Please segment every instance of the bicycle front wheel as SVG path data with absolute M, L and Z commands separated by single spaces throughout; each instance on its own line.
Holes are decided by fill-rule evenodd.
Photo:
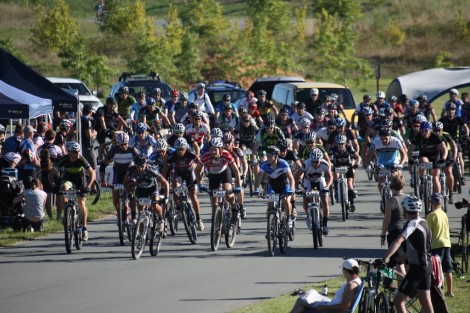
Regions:
M 65 207 L 64 214 L 64 224 L 65 244 L 66 250 L 69 255 L 72 251 L 72 241 L 74 233 L 74 211 L 72 207 L 73 206 L 68 205 Z
M 123 215 L 126 210 L 124 200 L 122 199 L 121 198 L 117 213 L 117 218 L 118 230 L 119 240 L 121 245 L 124 245 L 125 243 L 125 230 L 124 219 Z
M 143 218 L 139 218 L 135 227 L 134 234 L 133 233 L 131 252 L 133 259 L 136 260 L 140 259 L 141 256 L 144 250 L 145 245 L 146 241 L 145 226 L 145 219 Z
M 278 224 L 279 248 L 280 247 L 281 254 L 286 254 L 288 246 L 288 234 L 289 230 L 287 222 L 287 217 L 283 211 L 281 214 L 281 220 L 282 222 Z
M 339 193 L 338 198 L 341 203 L 342 213 L 342 220 L 345 221 L 346 221 L 347 217 L 347 206 L 345 194 L 346 185 L 344 181 L 342 181 L 338 183 L 339 185 Z
M 239 216 L 235 223 L 232 222 L 232 215 L 235 214 L 239 214 L 236 212 L 231 211 L 228 215 L 226 223 L 227 227 L 226 226 L 225 237 L 225 241 L 227 248 L 231 248 L 234 246 L 239 227 L 240 220 Z
M 311 217 L 312 215 L 312 233 L 313 243 L 314 249 L 318 249 L 319 243 L 319 228 L 318 217 L 316 214 L 315 210 L 312 208 L 310 208 L 310 212 L 309 213 Z
M 152 256 L 156 256 L 159 252 L 160 247 L 161 247 L 163 236 L 163 234 L 157 230 L 157 221 L 155 220 L 153 226 L 151 230 L 151 237 L 149 245 L 150 251 L 150 255 Z
M 173 197 L 170 196 L 167 209 L 167 217 L 170 228 L 170 232 L 173 236 L 174 235 L 177 233 L 178 229 L 178 215 L 176 211 L 177 211 L 173 201 Z
M 359 304 L 359 308 L 358 312 L 361 313 L 368 313 L 372 310 L 369 309 L 369 302 L 370 298 L 369 294 L 369 290 L 366 286 L 363 291 L 363 294 Z
M 90 192 L 91 193 L 87 196 L 90 201 L 92 204 L 96 204 L 99 200 L 101 195 L 101 191 L 99 183 L 95 180 L 92 185 Z
M 374 303 L 375 301 L 375 312 L 378 313 L 389 313 L 390 311 L 389 303 L 388 303 L 386 295 L 382 292 L 376 296 Z
M 267 235 L 266 235 L 268 246 L 268 251 L 271 256 L 273 256 L 276 254 L 277 242 L 278 235 L 277 232 L 277 218 L 275 214 L 273 213 L 269 213 L 268 217 L 267 228 Z
M 253 186 L 254 182 L 253 173 L 253 164 L 252 166 L 251 161 L 250 159 L 250 163 L 248 166 L 247 175 L 246 177 L 249 188 L 250 193 L 250 197 L 253 197 Z
M 221 206 L 217 205 L 214 212 L 213 213 L 211 221 L 211 250 L 213 251 L 217 251 L 218 249 L 221 238 L 222 224 L 222 211 Z
M 83 245 L 83 232 L 81 223 L 80 218 L 80 214 L 76 214 L 74 218 L 74 232 L 75 246 L 77 250 L 81 250 L 81 249 Z
M 430 197 L 432 192 L 431 183 L 429 179 L 426 179 L 425 182 L 425 186 L 423 192 L 423 199 L 425 210 L 425 215 L 426 215 L 431 212 Z
M 191 244 L 193 244 L 197 243 L 197 228 L 195 216 L 193 209 L 191 204 L 187 202 L 185 205 L 185 208 L 181 211 L 183 223 L 189 240 Z

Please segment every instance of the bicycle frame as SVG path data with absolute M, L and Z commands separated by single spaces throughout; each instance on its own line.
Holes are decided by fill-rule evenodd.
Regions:
M 185 180 L 181 185 L 175 188 L 174 188 L 173 192 L 178 196 L 178 202 L 176 215 L 176 219 L 175 223 L 177 223 L 178 219 L 182 219 L 189 241 L 190 240 L 191 244 L 195 244 L 197 241 L 197 233 L 196 218 L 191 202 L 188 198 L 188 192 Z
M 391 175 L 391 170 L 389 169 L 379 169 L 378 172 L 378 176 L 380 177 L 384 177 L 384 180 L 382 184 L 381 195 L 381 205 L 380 209 L 383 214 L 385 211 L 385 205 L 387 201 L 392 195 L 390 187 L 390 182 L 389 178 Z
M 431 174 L 430 176 L 430 171 L 433 167 L 433 163 L 431 162 L 424 162 L 420 164 L 420 168 L 425 170 L 425 174 L 422 178 L 422 185 L 421 189 L 422 193 L 422 199 L 424 203 L 425 213 L 426 216 L 431 210 L 430 197 L 433 191 L 433 182 Z
M 64 222 L 65 244 L 67 253 L 71 254 L 72 250 L 72 237 L 74 240 L 76 249 L 79 250 L 81 249 L 83 244 L 82 235 L 83 230 L 81 222 L 81 217 L 80 210 L 77 206 L 76 199 L 79 191 L 75 190 L 65 190 L 61 192 L 67 200 L 65 204 L 64 213 Z
M 127 197 L 127 192 L 126 192 L 123 184 L 114 184 L 112 189 L 119 191 L 120 202 L 117 213 L 119 239 L 121 246 L 125 244 L 126 235 L 129 241 L 131 241 L 131 227 L 129 222 L 130 218 L 129 201 Z
M 336 192 L 338 197 L 338 201 L 340 202 L 342 210 L 342 217 L 343 221 L 347 221 L 345 220 L 349 218 L 349 209 L 350 205 L 348 195 L 348 188 L 347 179 L 345 175 L 348 171 L 348 167 L 338 167 L 334 169 L 336 170 L 335 171 L 338 175 L 339 176 L 337 182 L 337 190 Z
M 268 251 L 271 256 L 275 256 L 277 247 L 279 247 L 281 253 L 284 254 L 287 252 L 289 229 L 287 219 L 287 215 L 282 208 L 282 200 L 289 195 L 283 195 L 272 193 L 268 193 L 264 197 L 271 205 L 267 212 L 267 231 Z
M 312 201 L 308 203 L 308 220 L 311 228 L 313 240 L 314 249 L 318 249 L 319 246 L 323 246 L 323 235 L 322 230 L 323 226 L 322 223 L 323 218 L 321 205 L 320 192 L 317 190 L 313 190 L 308 192 L 305 192 L 303 196 L 306 198 L 312 198 Z

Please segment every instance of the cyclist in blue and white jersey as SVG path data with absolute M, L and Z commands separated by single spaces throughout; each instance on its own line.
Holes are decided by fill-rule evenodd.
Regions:
M 161 173 L 164 166 L 167 161 L 168 157 L 172 155 L 176 150 L 173 148 L 168 146 L 168 145 L 165 139 L 161 138 L 160 138 L 156 140 L 156 144 L 154 148 L 154 152 L 149 156 L 149 160 L 157 167 L 160 173 Z
M 390 128 L 381 128 L 379 131 L 379 137 L 374 138 L 369 148 L 367 156 L 366 164 L 368 164 L 367 171 L 372 171 L 372 168 L 370 162 L 373 158 L 374 153 L 376 156 L 376 168 L 382 167 L 388 169 L 394 170 L 397 164 L 403 165 L 407 159 L 407 154 L 403 144 L 399 139 L 392 137 Z M 378 183 L 378 189 L 380 193 L 382 186 L 384 178 L 379 176 Z M 397 170 L 397 174 L 401 173 Z
M 279 158 L 280 150 L 274 145 L 267 147 L 266 151 L 267 155 L 267 160 L 262 163 L 260 167 L 260 170 L 256 178 L 254 194 L 259 194 L 259 187 L 264 175 L 266 175 L 268 179 L 267 193 L 283 194 L 287 196 L 282 199 L 282 205 L 284 212 L 286 212 L 288 216 L 288 226 L 293 228 L 293 222 L 291 200 L 292 189 L 295 184 L 293 176 L 288 163 L 284 160 Z
M 318 190 L 320 193 L 323 212 L 323 235 L 328 235 L 329 231 L 327 225 L 329 213 L 329 208 L 328 199 L 329 189 L 333 181 L 330 164 L 324 158 L 323 152 L 319 149 L 315 149 L 310 154 L 308 158 L 302 163 L 302 170 L 304 173 L 303 185 L 306 192 L 313 190 Z M 308 215 L 308 199 L 304 197 L 304 210 Z M 307 225 L 311 230 L 311 217 L 309 217 L 307 221 Z
M 141 155 L 144 155 L 147 159 L 151 153 L 155 150 L 156 142 L 155 138 L 147 133 L 147 124 L 140 122 L 135 127 L 136 135 L 129 140 L 129 146 L 137 149 Z

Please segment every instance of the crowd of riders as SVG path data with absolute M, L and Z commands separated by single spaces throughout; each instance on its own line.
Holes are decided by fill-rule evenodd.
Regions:
M 315 88 L 310 91 L 312 98 L 308 103 L 294 102 L 290 106 L 278 107 L 266 97 L 266 90 L 248 91 L 245 98 L 235 105 L 229 93 L 223 95 L 222 102 L 213 104 L 205 90 L 205 83 L 199 83 L 192 97 L 173 89 L 167 102 L 162 98 L 160 89 L 155 87 L 150 96 L 143 91 L 134 98 L 126 87 L 121 88 L 116 98 L 108 96 L 104 105 L 94 113 L 89 105 L 83 106 L 79 128 L 74 121 L 59 115 L 55 117 L 57 129 L 51 129 L 44 120 L 24 127 L 18 124 L 13 135 L 6 139 L 6 128 L 0 124 L 1 159 L 0 166 L 4 173 L 12 173 L 24 181 L 24 188 L 28 189 L 32 178 L 38 178 L 49 197 L 44 205 L 45 213 L 42 219 L 53 218 L 52 207 L 57 205 L 56 218 L 61 219 L 64 202 L 60 190 L 74 188 L 81 191 L 77 202 L 86 220 L 86 194 L 93 191 L 93 180 L 97 179 L 103 188 L 122 183 L 131 194 L 151 196 L 155 199 L 154 209 L 159 218 L 170 195 L 176 204 L 179 196 L 168 192 L 184 182 L 195 211 L 199 230 L 204 230 L 198 193 L 220 189 L 226 191 L 227 200 L 242 218 L 247 217 L 247 207 L 243 205 L 247 175 L 253 175 L 253 194 L 272 192 L 285 195 L 282 205 L 288 216 L 289 227 L 297 217 L 296 194 L 317 189 L 320 193 L 323 212 L 323 234 L 328 236 L 329 193 L 338 183 L 335 167 L 348 167 L 346 174 L 350 212 L 355 212 L 355 171 L 359 166 L 370 172 L 382 167 L 394 170 L 398 164 L 412 166 L 414 162 L 433 162 L 431 174 L 434 179 L 434 192 L 440 192 L 439 171 L 444 168 L 450 204 L 454 201 L 453 189 L 457 179 L 461 185 L 466 184 L 463 175 L 454 178 L 452 168 L 456 162 L 464 173 L 463 152 L 466 152 L 469 133 L 467 123 L 470 118 L 470 105 L 467 94 L 462 94 L 462 101 L 457 90 L 451 89 L 442 112 L 436 112 L 424 94 L 412 100 L 406 95 L 393 96 L 385 100 L 385 93 L 377 92 L 375 100 L 367 94 L 356 107 L 351 119 L 348 120 L 337 95 L 333 94 L 318 99 L 319 91 Z M 112 164 L 113 181 L 106 181 L 106 168 Z M 113 203 L 116 208 L 119 204 L 119 192 L 113 190 Z M 133 217 L 136 213 L 136 203 L 132 200 Z M 412 151 L 419 151 L 418 159 L 412 156 Z M 235 206 L 234 197 L 238 197 L 239 206 Z M 54 194 L 58 195 L 56 203 L 52 203 Z M 301 205 L 307 213 L 307 202 Z M 210 205 L 217 205 L 213 197 Z M 379 178 L 378 185 L 380 191 L 382 182 Z

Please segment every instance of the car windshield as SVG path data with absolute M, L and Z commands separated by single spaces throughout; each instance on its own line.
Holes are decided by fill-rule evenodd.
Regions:
M 224 94 L 229 94 L 231 97 L 231 102 L 234 103 L 239 99 L 243 98 L 245 95 L 245 91 L 243 90 L 225 90 L 223 91 L 208 91 L 209 97 L 211 98 L 211 102 L 214 104 L 221 102 Z
M 154 96 L 153 95 L 153 89 L 156 88 L 160 88 L 162 92 L 162 98 L 168 99 L 170 96 L 171 89 L 170 88 L 167 84 L 160 82 L 154 81 L 148 80 L 150 81 L 129 81 L 127 85 L 129 89 L 129 93 L 133 96 L 136 97 L 139 92 L 141 91 L 145 91 L 146 95 L 150 97 Z
M 342 104 L 344 109 L 354 109 L 355 107 L 354 100 L 352 94 L 350 90 L 346 88 L 319 88 L 319 99 L 323 99 L 328 96 L 332 94 L 337 94 L 339 98 L 337 102 Z M 310 88 L 305 88 L 307 89 L 302 89 L 298 90 L 296 97 L 297 101 L 306 103 L 310 103 Z
M 79 95 L 91 95 L 91 93 L 86 86 L 82 83 L 55 83 L 53 84 L 65 90 L 70 89 L 74 89 L 78 90 Z

